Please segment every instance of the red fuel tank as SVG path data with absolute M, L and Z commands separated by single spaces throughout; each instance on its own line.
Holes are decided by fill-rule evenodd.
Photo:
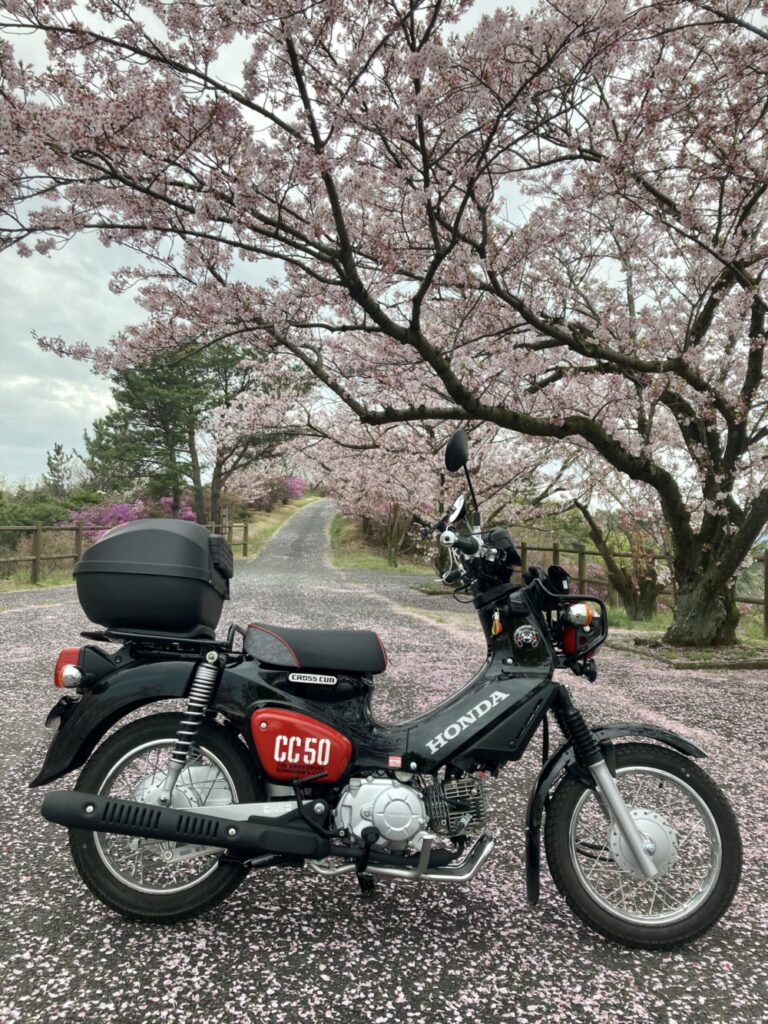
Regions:
M 253 712 L 250 722 L 252 735 L 263 769 L 271 780 L 281 782 L 289 782 L 293 779 L 326 773 L 317 783 L 335 783 L 343 776 L 352 756 L 353 748 L 348 738 L 329 726 L 311 717 L 282 708 L 268 708 Z

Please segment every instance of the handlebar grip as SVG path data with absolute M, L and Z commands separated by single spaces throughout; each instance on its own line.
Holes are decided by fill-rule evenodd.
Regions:
M 466 537 L 462 536 L 457 536 L 454 540 L 453 547 L 466 554 L 473 555 L 479 551 L 480 544 L 477 538 L 470 536 Z

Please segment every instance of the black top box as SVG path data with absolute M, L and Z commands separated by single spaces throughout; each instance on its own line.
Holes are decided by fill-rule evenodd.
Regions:
M 211 534 L 201 525 L 185 521 L 147 518 L 114 528 L 85 552 L 74 568 L 79 602 L 90 620 L 107 628 L 151 633 L 157 635 L 212 636 L 221 616 L 223 603 L 229 596 L 229 581 L 234 573 L 232 551 L 225 538 Z

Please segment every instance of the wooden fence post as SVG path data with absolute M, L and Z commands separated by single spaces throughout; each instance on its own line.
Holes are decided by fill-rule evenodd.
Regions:
M 32 555 L 33 559 L 31 573 L 31 580 L 32 584 L 37 584 L 40 580 L 42 541 L 42 528 L 38 526 L 34 530 L 32 545 Z
M 552 564 L 556 566 L 560 566 L 560 544 L 559 540 L 554 540 L 552 548 Z
M 75 561 L 78 561 L 82 557 L 83 551 L 83 534 L 82 525 L 79 521 L 75 526 L 74 547 L 74 551 Z
M 584 543 L 578 543 L 578 581 L 579 593 L 586 594 L 586 552 Z
M 243 533 L 242 552 L 244 557 L 248 557 L 249 537 L 249 523 L 247 520 L 243 525 Z
M 231 548 L 233 545 L 233 524 L 228 522 L 227 527 L 227 540 Z
M 528 545 L 524 540 L 520 545 L 521 569 L 521 573 L 526 572 L 528 568 Z

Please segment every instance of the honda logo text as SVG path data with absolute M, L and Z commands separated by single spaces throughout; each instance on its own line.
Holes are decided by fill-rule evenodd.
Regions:
M 425 743 L 431 754 L 435 754 L 450 741 L 455 739 L 459 735 L 510 695 L 500 691 L 496 691 L 488 697 L 482 700 L 456 721 L 448 726 L 437 736 Z

